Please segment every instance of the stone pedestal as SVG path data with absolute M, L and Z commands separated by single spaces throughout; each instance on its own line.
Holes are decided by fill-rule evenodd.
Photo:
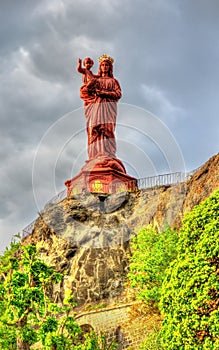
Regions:
M 99 158 L 87 161 L 85 165 L 81 170 L 80 173 L 73 178 L 65 182 L 67 189 L 67 195 L 69 196 L 75 194 L 81 193 L 84 191 L 100 193 L 115 193 L 125 191 L 134 191 L 137 187 L 137 179 L 126 174 L 125 168 L 120 160 L 116 158 L 99 157 Z

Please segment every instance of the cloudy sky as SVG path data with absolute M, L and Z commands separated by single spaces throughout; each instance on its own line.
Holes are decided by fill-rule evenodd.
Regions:
M 145 177 L 157 174 L 185 169 L 189 171 L 198 167 L 210 157 L 218 152 L 219 106 L 218 92 L 219 88 L 219 0 L 98 0 L 9 0 L 0 2 L 0 69 L 1 169 L 0 174 L 1 190 L 0 235 L 1 249 L 10 242 L 12 235 L 22 231 L 25 226 L 36 218 L 38 212 L 49 199 L 64 188 L 64 182 L 79 171 L 86 158 L 86 137 L 84 129 L 83 104 L 79 97 L 79 88 L 81 84 L 81 76 L 75 69 L 79 57 L 91 56 L 95 62 L 93 73 L 98 69 L 97 58 L 105 52 L 115 58 L 114 74 L 121 84 L 123 95 L 119 107 L 117 135 L 118 139 L 118 157 L 123 160 L 129 173 L 137 177 Z

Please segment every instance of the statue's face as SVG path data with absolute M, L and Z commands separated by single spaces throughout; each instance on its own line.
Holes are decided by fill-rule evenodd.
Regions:
M 106 61 L 104 61 L 102 62 L 100 68 L 101 66 L 101 71 L 104 73 L 108 73 L 110 68 L 110 64 Z
M 91 59 L 86 59 L 85 62 L 85 67 L 88 69 L 92 67 L 93 65 L 93 63 Z

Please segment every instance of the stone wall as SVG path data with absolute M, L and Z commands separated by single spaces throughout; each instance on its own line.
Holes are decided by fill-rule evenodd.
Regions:
M 101 332 L 106 333 L 108 338 L 108 342 L 116 340 L 119 345 L 119 350 L 126 349 L 137 349 L 141 342 L 146 338 L 148 334 L 154 330 L 154 327 L 158 325 L 161 321 L 160 317 L 157 313 L 143 314 L 142 313 L 137 317 L 133 317 L 133 308 L 135 308 L 140 304 L 135 302 L 125 304 L 97 310 L 82 313 L 76 316 L 76 319 L 79 324 L 86 329 L 90 327 L 100 334 Z

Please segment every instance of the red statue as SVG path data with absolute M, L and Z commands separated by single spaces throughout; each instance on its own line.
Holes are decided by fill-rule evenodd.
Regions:
M 99 59 L 100 64 L 98 74 L 95 78 L 88 80 L 89 81 L 80 88 L 80 96 L 84 101 L 84 108 L 86 120 L 86 126 L 88 138 L 88 155 L 90 160 L 99 157 L 107 157 L 110 159 L 116 158 L 116 142 L 114 133 L 115 131 L 117 111 L 117 101 L 122 97 L 120 85 L 117 80 L 113 77 L 113 59 L 107 55 L 103 55 Z
M 72 193 L 72 188 L 78 183 L 80 188 L 84 186 L 84 189 L 90 189 L 90 183 L 96 183 L 96 189 L 99 188 L 98 192 L 112 192 L 112 184 L 118 183 L 126 189 L 132 189 L 136 187 L 136 179 L 132 178 L 126 174 L 125 168 L 123 164 L 116 156 L 116 147 L 115 132 L 117 112 L 117 103 L 122 95 L 119 83 L 113 76 L 113 58 L 104 54 L 99 59 L 99 67 L 98 74 L 94 75 L 90 70 L 93 65 L 93 60 L 88 57 L 84 59 L 83 63 L 86 68 L 82 68 L 81 59 L 79 59 L 77 69 L 83 76 L 82 80 L 83 84 L 80 89 L 80 96 L 84 102 L 84 111 L 86 119 L 86 127 L 88 139 L 88 155 L 89 159 L 79 174 L 73 179 L 66 182 L 68 189 L 68 194 Z M 133 185 L 126 185 L 129 181 Z

